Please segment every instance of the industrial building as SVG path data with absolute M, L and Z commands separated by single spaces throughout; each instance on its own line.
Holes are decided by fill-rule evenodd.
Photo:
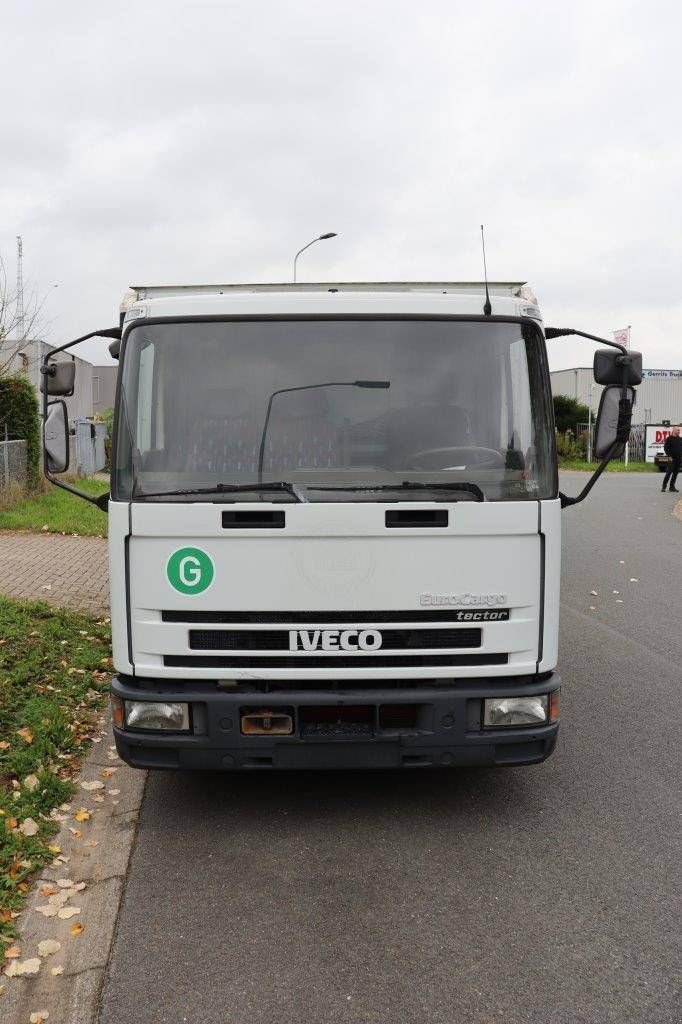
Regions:
M 117 365 L 96 366 L 85 360 L 69 356 L 61 358 L 73 358 L 76 363 L 75 390 L 74 395 L 65 400 L 69 419 L 72 423 L 78 418 L 91 418 L 102 414 L 106 409 L 113 408 L 117 369 Z M 54 348 L 42 340 L 26 340 L 19 346 L 16 341 L 0 339 L 0 364 L 7 364 L 7 369 L 11 372 L 25 374 L 35 389 L 39 402 L 41 402 L 40 385 L 40 367 L 43 357 Z M 3 351 L 7 356 L 2 359 Z
M 642 384 L 637 389 L 637 396 L 633 414 L 633 424 L 661 423 L 668 421 L 674 424 L 682 423 L 682 369 L 665 370 L 661 369 L 644 369 Z M 581 403 L 591 408 L 594 417 L 598 408 L 602 387 L 594 382 L 592 367 L 579 367 L 555 371 L 551 373 L 552 395 L 562 395 L 577 399 Z

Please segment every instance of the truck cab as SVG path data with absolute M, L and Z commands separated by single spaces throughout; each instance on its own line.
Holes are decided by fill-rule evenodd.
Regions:
M 120 363 L 108 511 L 114 676 L 111 692 L 117 750 L 127 763 L 141 768 L 258 770 L 529 764 L 549 757 L 557 738 L 560 682 L 557 667 L 562 504 L 559 491 L 552 403 L 543 323 L 537 303 L 522 282 L 490 284 L 491 313 L 483 310 L 483 285 L 455 284 L 135 287 L 112 347 Z M 601 441 L 614 445 L 618 414 Z

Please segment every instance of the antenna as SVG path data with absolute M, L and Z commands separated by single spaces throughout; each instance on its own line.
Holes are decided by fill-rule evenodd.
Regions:
M 482 247 L 484 268 L 485 292 L 486 298 L 483 310 L 485 316 L 489 316 L 492 315 L 492 309 L 489 292 L 487 274 L 486 255 L 485 248 L 484 227 L 482 223 L 480 228 L 481 232 Z
M 24 295 L 23 276 L 23 245 L 21 236 L 16 236 L 17 244 L 17 275 L 16 298 L 16 312 L 17 334 L 19 342 L 23 343 L 25 339 L 24 335 L 25 329 Z

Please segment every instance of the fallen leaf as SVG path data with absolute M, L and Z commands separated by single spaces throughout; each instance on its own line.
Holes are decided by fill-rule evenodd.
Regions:
M 81 822 L 86 821 L 90 819 L 90 814 L 85 808 L 81 808 L 75 812 L 73 816 L 76 821 Z
M 40 913 L 46 917 L 51 917 L 56 916 L 59 908 L 57 905 L 50 904 L 38 907 L 36 907 L 36 912 Z
M 50 844 L 47 848 L 52 854 L 59 854 L 61 853 L 61 849 L 58 845 L 54 844 Z
M 12 816 L 8 816 L 5 820 L 5 827 L 7 832 L 10 832 L 17 828 L 18 824 L 18 820 Z
M 58 879 L 56 884 L 61 888 L 70 888 L 75 884 L 71 879 L 63 878 L 62 879 Z
M 72 887 L 70 891 L 74 893 L 82 891 L 86 888 L 86 883 L 82 881 L 81 882 L 75 883 Z
M 64 906 L 68 902 L 70 890 L 62 890 L 49 897 L 48 902 L 49 905 L 58 907 Z
M 52 886 L 47 885 L 43 886 L 39 889 L 39 894 L 45 898 L 53 895 L 58 891 Z
M 69 830 L 76 838 L 82 837 L 83 834 L 81 830 L 69 826 Z
M 39 1011 L 31 1012 L 29 1019 L 30 1024 L 43 1024 L 49 1017 L 49 1012 L 45 1010 L 41 1010 Z
M 70 933 L 75 936 L 81 934 L 85 930 L 85 926 L 79 922 L 74 922 L 70 929 Z
M 15 944 L 8 948 L 5 952 L 5 957 L 9 959 L 13 959 L 17 958 L 21 956 L 21 948 Z
M 29 817 L 23 821 L 19 827 L 19 831 L 24 835 L 28 837 L 34 836 L 39 832 L 39 827 L 35 820 Z
M 24 727 L 16 730 L 16 734 L 22 738 L 27 744 L 32 744 L 34 739 L 32 731 L 28 727 Z
M 58 976 L 63 974 L 64 969 L 62 965 L 58 965 L 50 969 L 51 976 Z
M 9 749 L 10 745 L 11 744 L 7 741 L 0 741 L 0 750 L 5 750 Z
M 93 794 L 92 798 L 93 802 L 99 803 L 103 803 L 105 799 L 103 795 L 99 794 Z
M 97 780 L 87 782 L 82 780 L 80 784 L 81 788 L 87 791 L 93 791 L 105 788 L 104 787 L 104 783 Z
M 61 948 L 61 944 L 59 941 L 51 939 L 46 939 L 38 943 L 38 953 L 40 957 L 46 957 L 55 953 Z
M 120 789 L 110 789 L 107 791 L 110 796 L 116 796 L 120 794 Z
M 81 908 L 70 906 L 60 908 L 57 916 L 61 919 L 68 919 L 81 913 Z
M 593 596 L 598 596 L 598 592 L 595 590 L 593 590 L 589 593 Z
M 4 969 L 4 974 L 6 977 L 11 978 L 15 976 L 19 973 L 18 968 L 18 963 L 16 960 L 12 960 Z
M 590 606 L 590 610 L 596 610 L 596 606 Z
M 118 769 L 118 767 L 110 767 L 102 769 L 99 773 L 102 778 L 107 778 L 114 774 Z
M 630 582 L 638 582 L 638 579 L 636 578 L 630 578 Z
M 37 956 L 17 963 L 17 974 L 26 975 L 30 975 L 37 974 L 40 969 L 41 963 L 40 959 Z
M 24 787 L 32 792 L 39 785 L 39 781 L 36 775 L 30 773 L 24 780 Z

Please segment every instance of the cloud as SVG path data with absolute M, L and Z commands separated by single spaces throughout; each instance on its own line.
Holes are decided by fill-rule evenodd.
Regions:
M 630 323 L 648 365 L 680 366 L 682 311 L 677 282 L 682 256 L 682 143 L 675 129 L 681 81 L 677 48 L 682 16 L 673 2 L 488 3 L 479 7 L 440 0 L 329 4 L 290 2 L 179 3 L 150 0 L 103 10 L 81 2 L 64 5 L 10 2 L 4 8 L 5 93 L 3 174 L 0 189 L 0 248 L 10 266 L 15 234 L 24 237 L 26 274 L 42 289 L 58 281 L 49 301 L 53 341 L 115 322 L 119 298 L 130 282 L 287 280 L 294 251 L 321 231 L 336 230 L 340 237 L 316 247 L 301 260 L 301 275 L 324 279 L 469 279 L 481 276 L 478 225 L 486 221 L 491 276 L 531 280 L 550 323 L 571 324 L 599 333 Z M 553 363 L 590 362 L 588 346 L 565 342 Z M 94 342 L 89 354 L 106 351 Z

